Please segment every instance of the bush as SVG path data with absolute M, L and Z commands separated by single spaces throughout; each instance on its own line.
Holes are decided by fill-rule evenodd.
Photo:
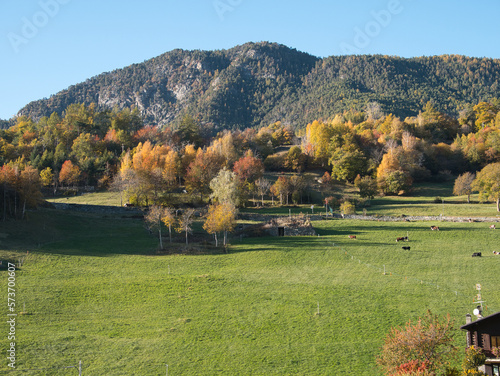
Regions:
M 486 357 L 482 351 L 482 349 L 471 346 L 466 351 L 466 355 L 464 360 L 462 366 L 463 375 L 478 376 L 485 376 L 484 372 L 478 371 L 478 367 L 484 364 Z
M 350 214 L 356 214 L 355 210 L 355 206 L 352 202 L 348 201 L 344 201 L 340 206 L 340 210 L 342 213 L 343 214 L 349 215 Z

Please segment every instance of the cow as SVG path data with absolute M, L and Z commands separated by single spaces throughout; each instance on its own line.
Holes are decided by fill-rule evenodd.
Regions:
M 405 237 L 398 237 L 396 240 L 396 242 L 403 241 L 409 241 L 407 236 Z
M 348 238 L 351 239 L 356 239 L 356 236 L 354 235 L 348 235 Z
M 472 254 L 472 257 L 482 257 L 482 253 L 480 252 L 476 252 Z
M 410 246 L 403 246 L 402 249 L 404 250 L 408 250 L 409 251 L 410 250 Z
M 488 228 L 492 229 L 496 229 L 495 224 L 493 224 Z
M 437 226 L 432 226 L 430 228 L 432 231 L 437 230 L 435 231 L 439 231 L 439 227 Z

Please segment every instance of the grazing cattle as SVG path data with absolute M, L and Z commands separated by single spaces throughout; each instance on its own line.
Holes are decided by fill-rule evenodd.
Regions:
M 127 203 L 123 205 L 126 207 L 135 207 L 135 205 L 130 203 Z
M 472 257 L 482 257 L 482 253 L 480 252 L 476 252 L 472 254 Z
M 354 235 L 348 235 L 349 239 L 356 239 L 356 236 Z
M 437 226 L 432 226 L 430 228 L 432 231 L 437 230 L 435 231 L 439 231 L 439 227 Z
M 409 241 L 408 238 L 409 237 L 398 237 L 396 240 L 396 242 L 403 241 Z
M 410 250 L 410 247 L 408 246 L 403 246 L 402 249 L 405 250 Z
M 491 229 L 496 229 L 495 225 L 494 224 L 489 227 Z

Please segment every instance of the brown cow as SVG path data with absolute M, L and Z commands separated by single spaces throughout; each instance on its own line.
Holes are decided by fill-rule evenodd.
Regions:
M 403 241 L 408 241 L 408 237 L 398 237 L 396 240 L 396 242 Z
M 493 224 L 488 228 L 492 229 L 496 229 L 495 225 Z
M 439 231 L 439 227 L 437 226 L 432 226 L 430 228 L 432 231 L 437 230 L 435 231 Z
M 348 235 L 349 239 L 356 239 L 356 236 L 354 235 Z

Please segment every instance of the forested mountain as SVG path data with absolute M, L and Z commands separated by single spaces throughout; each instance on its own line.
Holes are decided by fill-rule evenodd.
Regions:
M 6 129 L 13 125 L 15 123 L 12 120 L 10 121 L 0 119 L 0 129 Z
M 277 121 L 301 128 L 315 119 L 327 119 L 346 110 L 363 110 L 368 102 L 378 102 L 384 113 L 392 113 L 403 118 L 417 114 L 431 100 L 437 110 L 455 116 L 468 105 L 500 97 L 500 60 L 448 56 L 424 57 L 408 59 L 389 56 L 337 56 L 321 59 L 282 45 L 264 42 L 250 43 L 227 50 L 213 51 L 193 51 L 175 50 L 141 63 L 99 75 L 45 99 L 30 103 L 20 111 L 18 115 L 27 115 L 36 120 L 55 111 L 60 114 L 72 103 L 97 103 L 100 109 L 124 108 L 133 106 L 139 109 L 146 125 L 178 124 L 187 113 L 213 129 L 227 128 L 242 128 L 267 125 Z

